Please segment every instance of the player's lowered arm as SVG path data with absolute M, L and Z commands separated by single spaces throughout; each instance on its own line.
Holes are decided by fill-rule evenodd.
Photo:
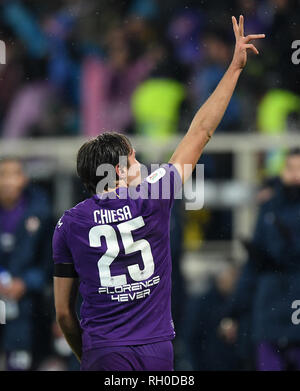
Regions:
M 82 332 L 75 308 L 78 294 L 78 279 L 74 278 L 54 277 L 54 293 L 56 316 L 56 320 L 64 335 L 66 340 L 79 361 L 81 360 L 82 350 Z
M 183 182 L 187 180 L 199 159 L 204 148 L 207 143 L 220 122 L 230 101 L 238 80 L 239 76 L 247 61 L 247 49 L 251 50 L 258 55 L 258 51 L 254 45 L 248 43 L 254 39 L 264 38 L 265 34 L 250 35 L 244 37 L 243 17 L 240 15 L 239 26 L 234 16 L 232 22 L 236 40 L 234 55 L 231 63 L 215 90 L 198 111 L 195 116 L 190 126 L 188 131 L 173 154 L 169 162 L 176 165 L 182 177 Z M 184 169 L 185 165 L 190 165 L 190 170 Z

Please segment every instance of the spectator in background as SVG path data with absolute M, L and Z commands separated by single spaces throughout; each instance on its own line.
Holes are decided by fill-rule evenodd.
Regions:
M 257 108 L 257 120 L 258 130 L 262 133 L 271 135 L 282 134 L 288 131 L 298 131 L 300 123 L 300 95 L 287 90 L 276 88 L 278 89 L 270 89 L 262 98 Z M 285 154 L 284 148 L 266 151 L 264 158 L 264 166 L 265 174 L 269 176 L 274 176 L 279 174 L 284 164 Z
M 22 53 L 21 58 L 24 74 L 25 74 L 21 84 L 15 94 L 5 116 L 2 133 L 3 137 L 11 138 L 24 137 L 29 133 L 30 128 L 38 119 L 45 106 L 47 99 L 51 92 L 48 83 L 43 80 L 46 63 L 45 55 L 47 51 L 46 38 L 42 31 L 37 18 L 19 1 L 4 1 L 1 5 L 2 17 L 7 26 L 13 31 L 15 37 L 20 40 L 21 45 L 17 45 L 18 50 Z
M 292 42 L 300 37 L 300 19 L 297 0 L 240 0 L 201 2 L 194 0 L 166 0 L 162 2 L 155 0 L 132 0 L 128 2 L 91 0 L 60 1 L 48 2 L 5 0 L 0 3 L 0 36 L 7 44 L 8 65 L 0 67 L 0 120 L 3 125 L 1 131 L 2 137 L 15 138 L 32 136 L 73 135 L 81 131 L 83 135 L 94 136 L 103 130 L 132 131 L 133 121 L 130 102 L 133 91 L 146 79 L 156 66 L 158 52 L 155 47 L 167 38 L 170 42 L 177 61 L 189 68 L 189 81 L 184 80 L 185 90 L 191 89 L 191 98 L 187 102 L 188 117 L 195 111 L 194 102 L 200 103 L 215 87 L 224 71 L 231 53 L 231 35 L 228 39 L 226 22 L 232 13 L 242 13 L 247 17 L 246 33 L 256 30 L 267 31 L 269 46 L 264 49 L 269 52 L 259 61 L 252 58 L 241 82 L 238 95 L 234 96 L 218 130 L 253 130 L 256 126 L 256 107 L 261 95 L 271 89 L 282 89 L 299 94 L 299 68 L 290 62 Z M 54 101 L 59 102 L 58 123 L 49 124 L 44 118 L 57 111 Z M 168 51 L 170 67 L 177 69 Z M 175 81 L 183 81 L 176 76 Z
M 5 1 L 1 6 L 4 22 L 12 32 L 13 36 L 17 43 L 15 48 L 10 43 L 9 48 L 18 59 L 21 64 L 23 79 L 11 100 L 10 105 L 6 104 L 6 112 L 3 121 L 2 136 L 8 138 L 20 138 L 35 135 L 41 135 L 45 136 L 56 135 L 57 129 L 49 131 L 49 127 L 45 126 L 44 116 L 49 114 L 56 98 L 61 100 L 60 104 L 68 110 L 68 117 L 73 116 L 72 120 L 66 119 L 67 125 L 63 120 L 60 127 L 66 134 L 78 129 L 75 107 L 79 102 L 79 71 L 80 67 L 79 60 L 75 54 L 76 50 L 70 50 L 70 41 L 78 13 L 63 8 L 52 15 L 47 15 L 43 21 L 39 19 L 40 15 L 32 9 L 18 1 Z M 16 76 L 16 81 L 10 83 L 13 87 L 18 79 L 18 69 L 14 69 Z M 3 86 L 8 82 L 2 81 Z
M 184 9 L 174 16 L 169 23 L 167 31 L 167 35 L 173 47 L 174 53 L 178 61 L 191 67 L 191 68 L 197 66 L 201 60 L 203 55 L 203 49 L 199 43 L 199 38 L 204 26 L 204 13 L 197 9 Z
M 92 55 L 87 57 L 84 61 L 82 66 L 81 99 L 82 129 L 86 136 L 95 136 L 104 131 L 117 129 L 120 132 L 127 132 L 132 124 L 132 113 L 130 105 L 131 96 L 134 90 L 149 74 L 154 67 L 156 62 L 156 52 L 140 45 L 138 37 L 142 38 L 146 36 L 147 25 L 146 21 L 139 19 L 138 29 L 139 35 L 134 39 L 132 39 L 131 28 L 137 28 L 133 18 L 128 20 L 127 32 L 123 25 L 114 27 L 108 32 L 105 45 L 107 55 L 105 59 Z
M 219 333 L 219 324 L 223 316 L 224 310 L 229 300 L 235 285 L 238 273 L 238 269 L 235 266 L 228 264 L 216 277 L 211 287 L 204 295 L 192 297 L 189 303 L 185 320 L 185 326 L 184 330 L 187 347 L 187 357 L 191 365 L 193 370 L 209 371 L 220 370 L 227 371 L 240 369 L 239 367 L 238 358 L 235 347 L 225 342 L 221 337 Z
M 298 40 L 300 35 L 300 27 L 299 2 L 296 0 L 269 0 L 266 15 L 269 20 L 269 41 L 268 50 L 265 62 L 265 82 L 267 82 L 267 88 L 281 88 L 292 91 L 297 94 L 299 93 L 300 79 L 300 69 L 292 63 L 291 58 L 292 51 L 291 49 L 291 45 L 294 40 Z
M 22 59 L 20 47 L 18 43 L 14 44 L 13 39 L 13 35 L 11 31 L 7 30 L 1 37 L 6 44 L 6 64 L 2 64 L 0 67 L 0 86 L 1 84 L 0 93 L 0 123 L 2 124 L 4 118 L 9 108 L 15 94 L 20 87 L 23 80 L 24 70 L 22 64 Z
M 245 26 L 245 34 L 248 35 L 253 33 L 253 31 L 267 31 L 270 25 L 271 21 L 270 22 L 271 16 L 269 12 L 269 8 L 265 1 L 253 0 L 236 0 L 236 6 L 241 14 L 244 15 L 246 21 L 248 22 Z
M 197 105 L 200 104 L 210 95 L 216 87 L 225 71 L 228 64 L 231 58 L 232 52 L 232 44 L 231 39 L 227 35 L 227 31 L 219 31 L 215 28 L 214 30 L 205 32 L 203 41 L 204 51 L 203 60 L 192 75 L 190 79 L 190 98 L 192 106 L 196 105 L 193 109 L 196 110 Z M 240 102 L 236 93 L 234 93 L 223 118 L 219 126 L 219 130 L 226 131 L 240 131 L 241 117 Z
M 6 302 L 6 324 L 0 328 L 0 352 L 6 356 L 6 370 L 27 370 L 31 368 L 32 362 L 33 337 L 34 327 L 38 319 L 39 310 L 35 305 L 35 298 L 43 292 L 47 278 L 50 273 L 49 269 L 51 253 L 51 237 L 50 233 L 51 227 L 49 203 L 47 198 L 42 191 L 30 185 L 22 164 L 19 160 L 12 158 L 3 158 L 0 162 L 0 298 Z
M 179 122 L 182 104 L 185 97 L 185 88 L 182 82 L 179 81 L 181 74 L 176 63 L 171 60 L 172 57 L 168 47 L 164 44 L 157 48 L 158 60 L 156 67 L 151 73 L 146 81 L 140 83 L 133 93 L 131 102 L 135 123 L 136 133 L 147 136 L 159 142 L 163 140 L 168 140 L 171 135 L 178 133 Z
M 247 264 L 242 266 L 239 278 L 233 291 L 231 296 L 223 310 L 223 317 L 219 325 L 219 334 L 224 341 L 230 346 L 236 350 L 239 370 L 256 370 L 255 361 L 254 342 L 252 317 L 253 315 L 253 306 L 252 304 L 254 291 L 256 287 L 255 272 L 250 268 L 248 262 Z
M 31 135 L 31 129 L 38 124 L 47 108 L 48 103 L 52 96 L 52 92 L 47 82 L 37 80 L 33 82 L 25 84 L 19 89 L 14 98 L 3 124 L 3 137 L 8 138 L 24 138 Z
M 288 153 L 280 181 L 273 181 L 269 199 L 261 205 L 252 242 L 246 244 L 249 254 L 249 259 L 244 268 L 240 282 L 234 296 L 233 302 L 235 304 L 231 310 L 231 327 L 227 327 L 223 330 L 225 334 L 232 334 L 232 328 L 237 328 L 243 311 L 237 310 L 239 309 L 251 311 L 251 321 L 249 331 L 252 335 L 255 346 L 255 353 L 256 369 L 261 370 L 281 371 L 286 370 L 300 370 L 300 338 L 299 327 L 292 323 L 292 302 L 300 297 L 300 244 L 299 240 L 300 224 L 300 149 L 294 149 Z

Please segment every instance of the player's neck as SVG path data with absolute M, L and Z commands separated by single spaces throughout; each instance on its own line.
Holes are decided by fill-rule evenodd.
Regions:
M 113 192 L 117 190 L 118 188 L 123 187 L 128 187 L 127 183 L 123 180 L 120 180 L 116 185 L 116 187 L 110 188 L 109 188 L 103 192 Z

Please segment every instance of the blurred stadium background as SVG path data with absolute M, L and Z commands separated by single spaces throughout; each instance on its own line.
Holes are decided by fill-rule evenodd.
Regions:
M 20 158 L 32 189 L 36 189 L 43 213 L 30 211 L 45 226 L 30 250 L 19 246 L 7 248 L 7 234 L 2 218 L 5 212 L 0 210 L 0 266 L 10 270 L 8 259 L 23 259 L 26 254 L 30 277 L 21 269 L 28 288 L 21 300 L 27 300 L 26 315 L 21 310 L 17 317 L 0 326 L 0 367 L 39 370 L 77 370 L 78 365 L 68 349 L 54 320 L 51 273 L 51 236 L 54 225 L 63 212 L 88 196 L 76 177 L 75 167 L 76 152 L 85 139 L 108 130 L 117 130 L 130 136 L 139 160 L 147 164 L 166 161 L 189 125 L 195 112 L 217 85 L 231 59 L 234 42 L 230 16 L 244 14 L 246 33 L 265 33 L 267 38 L 258 47 L 261 54 L 257 58 L 251 55 L 224 118 L 200 161 L 205 167 L 205 207 L 195 211 L 185 210 L 183 201 L 176 201 L 172 217 L 173 285 L 173 313 L 178 336 L 175 342 L 175 370 L 235 370 L 258 369 L 256 347 L 261 340 L 255 339 L 253 324 L 253 304 L 256 288 L 241 277 L 250 255 L 242 241 L 252 238 L 259 207 L 268 200 L 285 163 L 285 153 L 290 147 L 300 146 L 300 66 L 292 63 L 292 42 L 300 38 L 300 2 L 289 0 L 194 0 L 96 0 L 6 1 L 0 2 L 0 38 L 6 44 L 6 64 L 0 66 L 0 157 L 12 156 Z M 300 345 L 300 329 L 298 325 L 299 338 L 288 334 L 283 326 L 272 341 L 282 348 Z M 241 299 L 240 308 L 233 310 L 239 285 L 252 296 Z M 26 221 L 27 235 L 35 233 L 34 221 Z M 269 273 L 279 273 L 275 266 Z

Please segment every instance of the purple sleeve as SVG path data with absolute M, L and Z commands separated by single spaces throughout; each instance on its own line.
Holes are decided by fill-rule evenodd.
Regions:
M 141 184 L 141 193 L 149 198 L 159 200 L 161 201 L 161 204 L 171 207 L 175 198 L 181 198 L 182 181 L 181 177 L 176 167 L 169 163 L 167 164 L 163 164 L 156 170 L 146 177 Z
M 67 225 L 65 216 L 63 216 L 58 222 L 55 228 L 52 244 L 53 250 L 53 259 L 55 264 L 62 263 L 73 263 L 73 260 L 72 255 L 68 246 L 66 238 L 67 230 Z

